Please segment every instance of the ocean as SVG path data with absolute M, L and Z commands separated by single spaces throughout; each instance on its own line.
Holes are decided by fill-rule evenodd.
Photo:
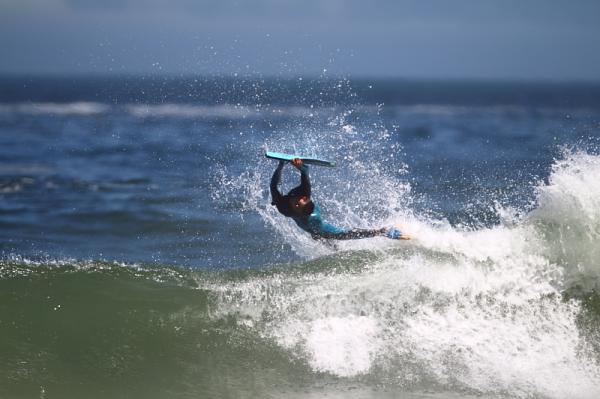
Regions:
M 372 80 L 328 77 L 267 78 L 259 77 L 12 77 L 0 77 L 0 398 L 531 398 L 598 398 L 600 389 L 600 85 L 585 83 Z M 337 168 L 310 167 L 313 197 L 321 206 L 326 220 L 340 227 L 375 228 L 398 225 L 414 238 L 408 242 L 379 238 L 332 242 L 314 240 L 271 207 L 268 186 L 277 162 L 263 158 L 266 150 L 335 159 Z M 283 176 L 284 191 L 299 183 L 298 172 L 288 165 Z

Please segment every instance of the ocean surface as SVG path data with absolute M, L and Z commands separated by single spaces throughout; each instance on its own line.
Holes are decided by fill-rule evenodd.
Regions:
M 588 398 L 600 396 L 600 85 L 583 83 L 461 82 L 316 78 L 2 77 L 0 87 L 0 398 Z M 270 205 L 268 187 L 276 162 L 264 158 L 264 150 L 319 156 L 337 161 L 337 168 L 311 167 L 314 200 L 320 203 L 326 220 L 341 227 L 401 226 L 414 240 L 401 242 L 382 238 L 337 242 L 314 241 Z M 284 169 L 283 189 L 297 185 L 299 175 L 290 165 Z

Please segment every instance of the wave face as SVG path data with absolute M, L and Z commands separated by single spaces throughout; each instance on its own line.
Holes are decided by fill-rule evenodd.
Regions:
M 416 239 L 405 244 L 371 239 L 368 248 L 328 248 L 328 254 L 294 264 L 260 269 L 204 272 L 170 267 L 126 265 L 102 262 L 4 260 L 0 268 L 0 306 L 3 388 L 3 397 L 26 397 L 51 393 L 61 397 L 164 396 L 257 397 L 277 396 L 308 397 L 325 393 L 346 397 L 385 397 L 396 394 L 439 397 L 474 395 L 478 397 L 553 398 L 596 398 L 600 390 L 600 341 L 597 333 L 600 319 L 598 247 L 600 215 L 597 211 L 600 185 L 596 184 L 600 157 L 585 152 L 567 152 L 554 165 L 548 182 L 536 186 L 536 205 L 528 212 L 491 228 L 463 229 L 415 217 L 403 220 Z

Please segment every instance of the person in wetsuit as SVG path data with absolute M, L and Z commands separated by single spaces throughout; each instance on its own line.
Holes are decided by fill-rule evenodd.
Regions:
M 301 159 L 295 158 L 292 163 L 301 173 L 301 184 L 291 190 L 286 195 L 282 195 L 277 188 L 281 179 L 281 175 L 285 162 L 281 160 L 271 179 L 270 188 L 272 199 L 272 205 L 275 205 L 280 213 L 287 217 L 291 217 L 299 227 L 311 234 L 313 239 L 334 239 L 341 240 L 356 239 L 380 236 L 384 236 L 395 239 L 411 239 L 408 235 L 402 234 L 400 230 L 395 228 L 369 229 L 353 229 L 347 230 L 338 228 L 322 220 L 321 213 L 319 205 L 311 200 L 311 188 L 307 165 L 304 165 Z

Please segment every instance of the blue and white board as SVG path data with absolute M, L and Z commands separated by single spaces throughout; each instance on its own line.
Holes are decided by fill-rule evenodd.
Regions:
M 270 152 L 268 151 L 264 154 L 267 158 L 286 161 L 291 162 L 295 158 L 299 158 L 306 164 L 311 164 L 321 166 L 325 166 L 332 167 L 336 166 L 336 162 L 312 157 L 307 157 L 296 155 L 274 152 Z

